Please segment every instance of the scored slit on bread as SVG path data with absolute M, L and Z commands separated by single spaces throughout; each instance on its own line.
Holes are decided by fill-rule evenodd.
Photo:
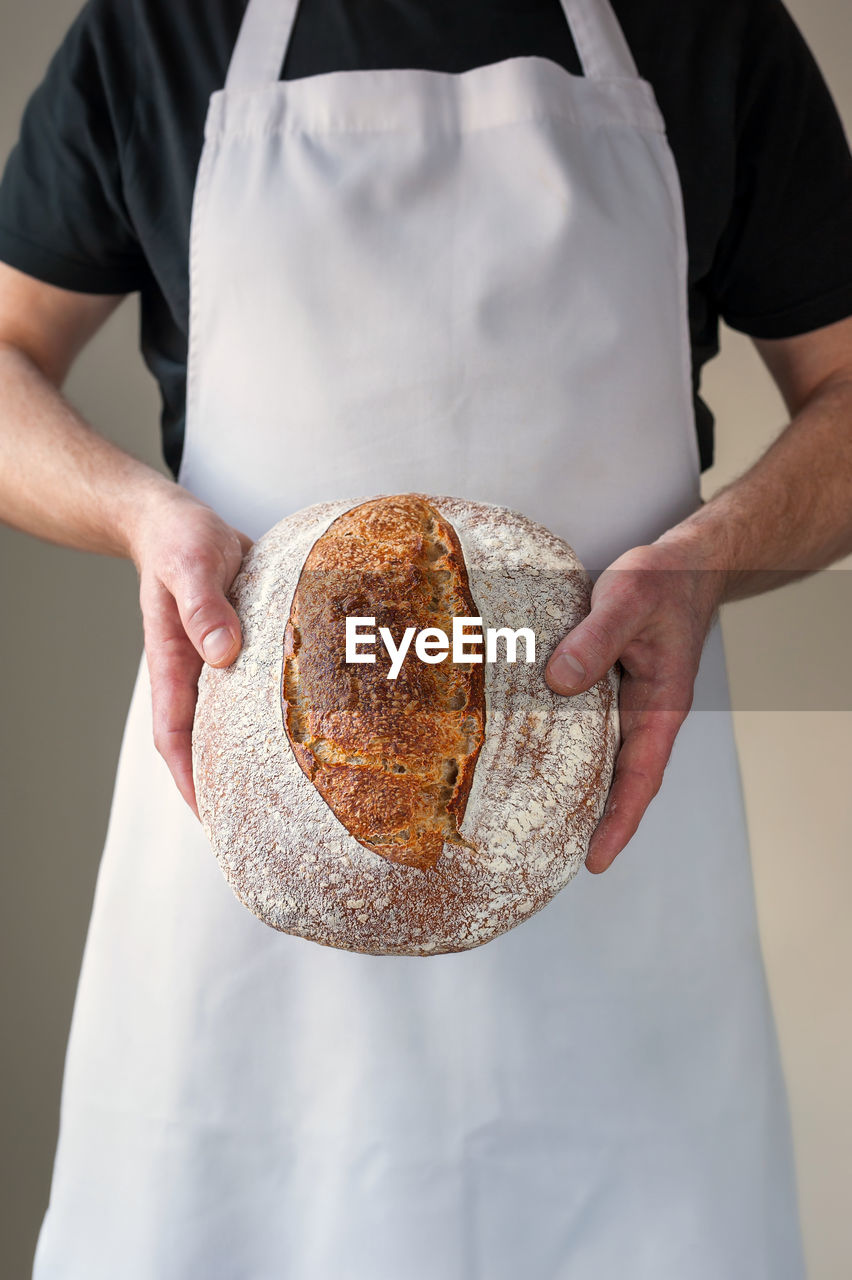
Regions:
M 387 678 L 391 659 L 381 642 L 363 652 L 375 653 L 375 663 L 346 663 L 345 624 L 347 616 L 375 617 L 375 631 L 387 626 L 398 645 L 406 628 L 435 627 L 450 635 L 454 616 L 477 616 L 459 539 L 450 522 L 419 494 L 373 499 L 339 516 L 313 546 L 300 574 L 285 632 L 282 695 L 283 726 L 298 764 L 342 824 L 359 843 L 392 861 L 426 871 L 435 868 L 445 843 L 467 844 L 459 832 L 486 728 L 483 663 L 423 663 L 410 649 L 395 680 Z

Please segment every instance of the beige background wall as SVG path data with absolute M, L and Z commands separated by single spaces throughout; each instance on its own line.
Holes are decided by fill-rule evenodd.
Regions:
M 2 1234 L 0 1274 L 26 1278 L 48 1190 L 56 1131 L 63 1055 L 124 718 L 142 641 L 134 571 L 129 564 L 64 550 L 1 528 L 2 584 L 0 615 L 2 842 L 0 902 L 2 1009 Z M 848 676 L 833 697 L 824 672 L 848 667 L 852 577 L 842 572 L 834 584 L 824 575 L 724 609 L 723 619 L 734 698 L 736 715 L 764 948 L 791 1101 L 810 1280 L 843 1280 L 852 1273 L 852 1222 L 847 1191 L 852 1182 L 852 1042 L 849 997 L 852 956 L 847 904 L 852 900 L 852 799 L 849 762 L 852 745 L 852 696 Z M 160 468 L 156 393 L 136 354 L 137 304 L 127 301 L 79 360 L 65 392 L 101 431 Z M 722 353 L 705 378 L 705 391 L 718 416 L 718 462 L 703 484 L 707 496 L 750 463 L 783 424 L 783 407 L 748 340 L 726 331 Z M 77 0 L 0 0 L 0 156 L 5 157 L 16 136 L 20 110 L 78 7 Z M 849 127 L 852 116 L 852 20 L 847 0 L 791 0 L 789 5 L 825 72 Z M 774 705 L 793 709 L 842 705 L 844 711 L 762 709 Z

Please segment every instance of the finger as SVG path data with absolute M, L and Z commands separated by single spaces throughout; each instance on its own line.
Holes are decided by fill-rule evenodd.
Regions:
M 545 679 L 552 690 L 563 695 L 572 695 L 588 689 L 603 678 L 643 627 L 651 611 L 651 602 L 628 581 L 629 575 L 621 573 L 614 575 L 610 582 L 599 581 L 600 595 L 594 602 L 588 615 L 558 643 L 546 666 Z
M 628 716 L 622 745 L 618 755 L 610 793 L 603 814 L 590 843 L 585 865 L 590 872 L 598 874 L 606 870 L 633 837 L 648 806 L 659 790 L 677 733 L 685 717 L 681 710 L 657 709 L 638 712 L 632 725 Z
M 164 759 L 181 794 L 194 813 L 198 814 L 192 770 L 192 732 L 197 696 L 197 687 L 202 661 L 185 633 L 174 598 L 161 582 L 155 580 L 145 583 L 143 605 L 146 655 L 151 683 L 154 744 Z
M 162 582 L 174 598 L 183 629 L 197 652 L 210 666 L 226 667 L 235 660 L 242 646 L 242 634 L 238 616 L 224 594 L 239 570 L 241 541 L 235 539 L 231 547 L 224 549 L 206 543 L 193 550 L 183 552 L 162 571 Z M 240 540 L 247 535 L 236 535 Z

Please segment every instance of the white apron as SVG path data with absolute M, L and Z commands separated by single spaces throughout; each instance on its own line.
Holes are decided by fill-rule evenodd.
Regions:
M 428 958 L 381 958 L 340 952 L 270 930 L 238 903 L 153 745 L 146 665 L 141 665 L 127 724 L 70 1037 L 51 1200 L 38 1245 L 35 1280 L 802 1280 L 787 1107 L 758 941 L 746 831 L 719 628 L 714 625 L 702 660 L 694 708 L 679 734 L 663 785 L 629 847 L 602 878 L 583 873 L 529 921 L 477 950 Z M 607 0 L 562 0 L 586 74 L 583 78 L 542 57 L 518 57 L 456 75 L 409 69 L 336 72 L 279 83 L 296 0 L 250 0 L 224 89 L 212 95 L 193 209 L 188 424 L 180 481 L 254 538 L 288 512 L 321 500 L 411 490 L 463 496 L 513 506 L 565 537 L 596 573 L 626 548 L 652 540 L 699 503 L 699 471 L 689 373 L 685 238 L 678 178 L 651 87 L 640 79 Z

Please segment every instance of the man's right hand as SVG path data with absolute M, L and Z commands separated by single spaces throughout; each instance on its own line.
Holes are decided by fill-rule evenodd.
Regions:
M 199 675 L 204 661 L 215 667 L 226 667 L 236 659 L 243 641 L 238 618 L 226 595 L 253 540 L 224 522 L 213 510 L 179 487 L 161 494 L 134 531 L 131 553 L 139 573 L 146 656 L 150 675 L 155 746 L 165 760 L 184 799 L 198 816 L 192 772 L 191 741 Z
M 151 677 L 155 741 L 187 803 L 197 815 L 191 765 L 191 735 L 199 674 L 204 659 L 219 667 L 231 664 L 243 641 L 237 616 L 225 596 L 252 541 L 175 482 L 95 432 L 59 391 L 77 355 L 120 304 L 121 295 L 93 295 L 60 289 L 0 262 L 0 520 L 16 528 L 64 546 L 133 559 L 139 573 L 147 659 Z

